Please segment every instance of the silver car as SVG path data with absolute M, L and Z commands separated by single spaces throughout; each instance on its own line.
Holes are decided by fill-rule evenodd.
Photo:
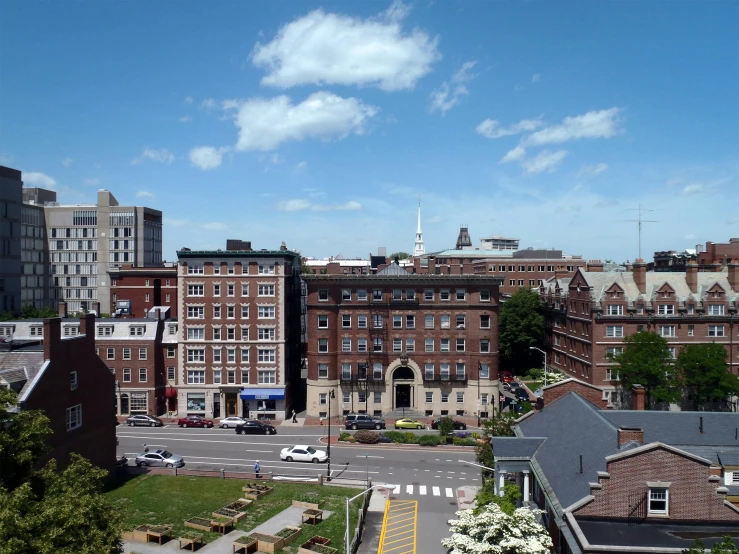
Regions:
M 175 455 L 168 451 L 161 449 L 157 449 L 137 455 L 135 461 L 136 466 L 141 467 L 151 466 L 174 467 L 181 467 L 185 464 L 183 457 L 179 455 Z

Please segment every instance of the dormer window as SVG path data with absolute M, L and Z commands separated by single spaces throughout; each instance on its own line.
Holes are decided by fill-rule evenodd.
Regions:
M 111 336 L 113 333 L 113 326 L 111 325 L 100 325 L 102 326 L 98 326 L 98 336 Z
M 144 334 L 145 326 L 139 325 L 131 325 L 130 328 L 130 336 L 143 336 Z
M 662 304 L 658 305 L 658 315 L 674 315 L 675 312 L 673 304 Z
M 79 326 L 75 325 L 67 325 L 69 326 L 64 326 L 64 328 L 63 335 L 68 337 L 71 336 L 78 336 L 79 334 Z
M 30 329 L 30 334 L 31 336 L 42 337 L 43 335 L 43 327 L 41 326 L 31 326 Z

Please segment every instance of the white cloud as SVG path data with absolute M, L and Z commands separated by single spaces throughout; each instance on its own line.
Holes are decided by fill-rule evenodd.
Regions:
M 207 98 L 202 101 L 201 106 L 202 108 L 207 109 L 212 109 L 216 107 L 217 106 L 217 102 L 212 98 Z
M 190 121 L 190 116 L 183 116 L 179 118 L 179 121 L 185 123 Z
M 193 102 L 193 98 L 190 96 L 188 96 L 184 98 L 184 102 L 187 104 L 192 104 Z
M 220 166 L 222 162 L 222 158 L 223 154 L 229 151 L 229 147 L 222 147 L 217 149 L 211 146 L 198 146 L 191 149 L 189 153 L 189 158 L 192 165 L 201 169 L 202 170 L 208 170 L 216 168 Z
M 66 157 L 61 162 L 64 167 L 68 167 L 69 166 L 73 163 L 73 159 L 70 157 Z
M 449 110 L 459 103 L 462 97 L 469 94 L 465 84 L 475 79 L 477 75 L 470 72 L 478 62 L 474 61 L 470 61 L 464 63 L 461 67 L 451 78 L 451 84 L 448 82 L 443 82 L 440 87 L 431 92 L 430 97 L 430 110 L 432 113 L 436 111 L 441 111 L 443 117 Z
M 506 153 L 504 157 L 500 161 L 499 163 L 507 163 L 513 161 L 519 161 L 523 159 L 525 155 L 525 150 L 520 144 L 513 149 Z
M 140 156 L 132 160 L 131 164 L 135 165 L 140 163 L 146 159 L 162 163 L 166 163 L 169 164 L 173 162 L 175 158 L 173 154 L 166 148 L 158 149 L 152 149 L 147 147 Z
M 567 154 L 567 150 L 562 150 L 551 152 L 547 150 L 542 150 L 535 158 L 521 161 L 521 167 L 528 173 L 540 173 L 544 171 L 550 172 L 555 170 L 560 164 Z
M 284 159 L 277 153 L 273 153 L 270 157 L 270 162 L 274 165 L 278 165 L 284 163 Z
M 705 189 L 704 185 L 696 183 L 685 186 L 682 190 L 682 194 L 694 194 L 699 193 L 704 191 Z
M 57 183 L 55 179 L 41 172 L 22 172 L 22 178 L 25 185 L 35 187 L 48 188 L 52 188 L 56 187 Z
M 305 161 L 301 161 L 296 165 L 296 169 L 298 170 L 302 170 L 306 168 L 307 166 L 307 162 Z
M 304 199 L 290 199 L 292 200 L 281 201 L 276 204 L 276 208 L 281 211 L 285 211 L 289 212 L 307 210 L 319 212 L 330 211 L 356 211 L 362 209 L 362 205 L 356 201 L 351 201 L 341 204 L 316 204 Z
M 541 77 L 541 75 L 540 73 L 536 73 L 532 75 L 531 80 L 532 83 L 535 83 L 539 81 Z
M 208 222 L 201 225 L 202 228 L 209 231 L 222 231 L 227 229 L 227 224 L 220 222 Z
M 89 178 L 84 180 L 84 184 L 90 186 L 94 186 L 100 184 L 100 179 L 96 178 Z
M 264 68 L 268 73 L 262 80 L 262 84 L 284 88 L 307 84 L 333 84 L 375 86 L 387 91 L 412 89 L 418 81 L 431 70 L 431 65 L 441 57 L 437 50 L 438 38 L 433 38 L 418 28 L 404 34 L 401 24 L 408 11 L 407 6 L 395 2 L 387 11 L 376 17 L 364 19 L 316 10 L 283 26 L 272 41 L 266 44 L 256 43 L 251 58 L 255 66 Z
M 366 105 L 356 98 L 344 98 L 322 91 L 314 93 L 301 103 L 294 106 L 288 97 L 283 95 L 270 99 L 255 98 L 241 102 L 234 116 L 240 134 L 235 149 L 242 151 L 265 151 L 274 150 L 284 142 L 291 141 L 299 141 L 310 138 L 329 140 L 333 138 L 341 139 L 350 134 L 362 134 L 365 130 L 365 123 L 379 112 L 375 106 Z
M 616 135 L 621 131 L 618 125 L 618 118 L 621 110 L 615 107 L 606 110 L 592 111 L 582 115 L 567 117 L 559 124 L 544 128 L 526 137 L 523 142 L 528 146 L 534 146 L 552 144 L 558 144 L 573 140 L 584 139 L 609 138 Z
M 139 198 L 153 198 L 154 196 L 153 194 L 147 191 L 139 191 L 136 193 L 136 197 Z
M 582 165 L 578 173 L 578 176 L 585 177 L 591 177 L 599 174 L 606 170 L 609 166 L 605 163 L 602 162 L 597 164 L 591 165 L 588 164 Z
M 516 84 L 514 87 L 514 91 L 517 92 L 525 90 L 526 88 L 525 86 L 520 84 Z
M 480 123 L 476 128 L 477 133 L 487 138 L 494 139 L 517 134 L 533 131 L 542 126 L 542 119 L 540 118 L 523 120 L 508 127 L 501 127 L 500 122 L 496 120 L 487 119 Z

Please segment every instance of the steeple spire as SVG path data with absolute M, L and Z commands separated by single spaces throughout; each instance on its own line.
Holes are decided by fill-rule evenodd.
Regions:
M 421 256 L 425 254 L 425 249 L 422 232 L 421 225 L 421 211 L 420 200 L 421 196 L 419 193 L 418 200 L 418 219 L 414 250 L 413 255 L 416 257 Z

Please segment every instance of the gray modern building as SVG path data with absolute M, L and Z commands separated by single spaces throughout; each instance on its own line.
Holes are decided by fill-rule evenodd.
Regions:
M 0 166 L 0 312 L 7 311 L 15 312 L 21 308 L 21 226 L 22 190 L 21 172 L 4 166 Z

